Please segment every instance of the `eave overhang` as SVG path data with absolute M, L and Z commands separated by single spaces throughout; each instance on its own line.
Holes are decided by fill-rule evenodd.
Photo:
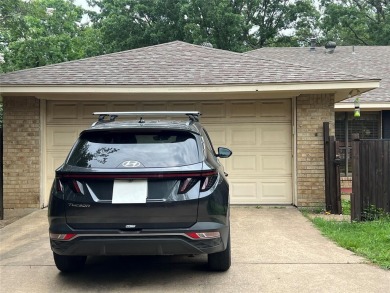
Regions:
M 360 103 L 360 109 L 364 111 L 373 111 L 390 110 L 390 102 L 373 102 L 371 103 Z M 341 112 L 342 111 L 354 111 L 354 103 L 352 102 L 341 102 L 343 103 L 339 103 L 335 104 L 335 111 Z
M 174 96 L 188 94 L 213 94 L 236 93 L 258 93 L 259 97 L 266 96 L 297 96 L 301 94 L 308 94 L 331 93 L 335 94 L 335 102 L 339 102 L 347 98 L 349 94 L 363 93 L 379 87 L 379 80 L 361 80 L 357 81 L 337 81 L 315 82 L 275 83 L 243 84 L 191 85 L 0 85 L 0 96 L 34 96 L 41 99 L 57 99 L 58 96 L 65 97 L 70 100 L 75 99 L 79 99 L 84 96 L 94 96 L 97 100 L 107 98 L 108 94 L 112 99 L 116 98 L 120 99 L 132 95 L 142 96 L 161 95 L 170 95 Z

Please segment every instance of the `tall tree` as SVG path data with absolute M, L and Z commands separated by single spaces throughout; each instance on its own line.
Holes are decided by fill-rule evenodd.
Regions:
M 325 37 L 336 41 L 340 44 L 347 45 L 390 45 L 390 0 L 339 0 L 335 1 L 327 0 L 322 0 L 321 4 L 323 8 L 323 16 L 322 27 Z
M 186 23 L 184 28 L 185 30 L 185 41 L 191 42 L 196 44 L 200 44 L 206 42 L 210 43 L 217 48 L 235 51 L 243 51 L 245 48 L 245 43 L 244 34 L 245 30 L 244 18 L 242 14 L 243 1 L 219 0 L 212 0 L 208 1 L 200 0 L 192 0 L 187 3 L 185 7 Z
M 5 41 L 16 39 L 23 36 L 24 32 L 27 28 L 26 22 L 24 18 L 27 12 L 28 5 L 25 1 L 19 0 L 2 0 L 0 3 L 0 45 L 4 45 Z
M 112 52 L 152 45 L 175 40 L 184 40 L 184 30 L 185 16 L 183 10 L 187 1 L 181 0 L 90 0 L 88 4 L 98 8 L 100 12 L 90 11 L 89 14 L 95 28 L 97 28 L 101 31 L 104 44 L 108 51 Z
M 286 46 L 298 45 L 299 40 L 312 35 L 317 25 L 319 15 L 313 4 L 313 1 L 307 0 L 298 0 L 294 1 L 286 0 L 251 0 L 246 2 L 243 13 L 246 17 L 246 22 L 250 29 L 248 37 L 248 42 L 252 48 L 257 48 L 267 46 Z
M 4 55 L 4 62 L 1 66 L 2 71 L 9 71 L 46 65 L 80 58 L 101 53 L 102 49 L 99 43 L 99 31 L 91 32 L 92 28 L 80 25 L 83 13 L 83 9 L 73 3 L 73 0 L 35 0 L 27 2 L 23 1 L 4 0 L 1 7 L 2 27 L 0 31 L 2 46 L 0 49 Z M 91 44 L 86 44 L 87 40 Z
M 181 40 L 194 43 L 210 42 L 214 47 L 224 49 L 236 51 L 242 51 L 254 48 L 277 44 L 279 39 L 292 42 L 289 38 L 284 38 L 283 30 L 292 30 L 299 26 L 302 32 L 304 27 L 317 16 L 311 0 L 169 0 L 90 0 L 90 4 L 99 8 L 100 12 L 91 13 L 92 22 L 102 31 L 104 42 L 109 46 L 111 51 L 117 51 L 176 40 Z

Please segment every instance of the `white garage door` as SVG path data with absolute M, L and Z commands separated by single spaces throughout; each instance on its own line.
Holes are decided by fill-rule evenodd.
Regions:
M 47 205 L 50 188 L 54 178 L 54 170 L 62 164 L 72 145 L 81 131 L 97 120 L 91 113 L 97 111 L 160 111 L 199 110 L 203 113 L 201 120 L 207 129 L 215 148 L 222 146 L 229 147 L 233 152 L 233 156 L 228 159 L 221 159 L 228 173 L 231 192 L 231 204 L 292 204 L 292 150 L 291 99 L 282 100 L 268 100 L 197 102 L 87 102 L 47 101 L 46 140 L 46 148 L 45 205 Z

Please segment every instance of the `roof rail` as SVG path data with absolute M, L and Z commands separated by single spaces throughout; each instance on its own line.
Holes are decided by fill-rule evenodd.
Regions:
M 199 117 L 201 113 L 197 111 L 150 111 L 146 112 L 94 112 L 93 115 L 99 115 L 97 123 L 111 122 L 115 121 L 116 118 L 120 116 L 133 116 L 140 117 L 139 123 L 144 123 L 143 117 L 148 116 L 188 116 L 189 120 L 193 122 L 195 122 L 199 121 Z M 104 119 L 109 116 L 109 120 Z

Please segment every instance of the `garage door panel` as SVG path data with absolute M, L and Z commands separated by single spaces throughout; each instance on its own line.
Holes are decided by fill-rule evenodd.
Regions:
M 243 126 L 234 126 L 229 128 L 228 134 L 228 145 L 233 148 L 236 146 L 256 146 L 258 143 L 259 138 L 258 137 L 258 132 L 256 127 L 252 126 L 247 126 L 241 125 Z
M 260 152 L 262 153 L 253 152 L 251 153 L 239 151 L 233 153 L 233 156 L 226 160 L 221 160 L 226 167 L 226 172 L 233 176 L 248 175 L 253 175 L 257 177 L 261 177 L 266 175 L 274 175 L 291 176 L 291 153 L 287 151 L 275 153 L 268 153 Z
M 292 195 L 291 180 L 285 179 L 278 180 L 276 179 L 272 180 L 264 180 L 260 182 L 261 190 L 261 194 L 262 202 L 266 204 L 272 204 L 276 203 L 283 204 L 290 204 L 292 201 Z
M 251 154 L 235 154 L 228 160 L 231 161 L 227 164 L 227 170 L 230 174 L 234 174 L 236 173 L 240 174 L 245 173 L 254 174 L 252 173 L 257 173 L 258 167 L 259 156 L 258 156 Z
M 245 102 L 230 102 L 230 117 L 233 118 L 256 118 L 257 113 L 256 110 L 256 101 L 249 101 Z
M 74 119 L 72 120 L 77 120 L 78 118 L 78 103 L 76 102 L 52 102 L 47 105 L 47 123 L 50 124 L 50 123 L 63 122 L 63 120 L 68 121 Z
M 273 147 L 277 146 L 278 147 L 284 147 L 291 148 L 291 142 L 292 144 L 291 135 L 291 125 L 280 124 L 270 124 L 260 128 L 260 140 L 261 138 L 260 145 L 268 148 L 269 146 Z
M 91 122 L 96 121 L 97 117 L 92 114 L 94 112 L 103 112 L 108 111 L 108 107 L 107 103 L 102 103 L 104 102 L 100 103 L 85 103 L 81 105 L 81 110 L 82 120 L 88 120 L 88 122 Z
M 169 110 L 172 111 L 199 111 L 199 104 L 194 102 L 172 102 L 169 106 Z
M 238 204 L 292 204 L 292 165 L 291 100 L 235 100 L 233 101 L 183 101 L 161 102 L 116 101 L 112 102 L 93 101 L 89 102 L 57 101 L 49 101 L 47 105 L 46 146 L 46 178 L 45 182 L 46 190 L 45 202 L 47 206 L 50 187 L 54 178 L 54 172 L 63 162 L 80 132 L 96 121 L 97 117 L 92 116 L 92 112 L 103 111 L 187 111 L 200 110 L 203 114 L 201 118 L 202 123 L 206 128 L 215 148 L 222 146 L 230 148 L 233 152 L 233 156 L 228 159 L 220 159 L 227 173 L 231 190 L 231 202 Z
M 47 169 L 51 175 L 48 175 L 54 179 L 55 174 L 54 174 L 56 169 L 63 164 L 66 158 L 67 154 L 65 154 L 62 152 L 54 152 L 50 153 L 50 156 L 47 161 Z
M 276 153 L 274 153 L 264 154 L 260 156 L 261 165 L 260 172 L 264 174 L 281 175 L 291 175 L 291 152 L 287 152 L 283 153 L 274 154 Z
M 66 149 L 68 152 L 77 138 L 79 134 L 79 127 L 71 126 L 48 126 L 47 129 L 46 133 L 47 137 L 47 148 L 49 151 L 51 150 L 55 150 Z
M 243 203 L 252 204 L 292 204 L 292 194 L 291 179 L 289 178 L 271 179 L 273 178 L 255 179 L 250 180 L 246 179 L 230 179 L 231 201 L 232 204 L 239 204 Z
M 259 117 L 264 118 L 265 118 L 269 121 L 273 121 L 277 120 L 282 121 L 291 121 L 291 101 L 289 100 L 284 100 L 280 101 L 268 101 L 260 102 L 258 109 Z
M 137 103 L 121 102 L 116 102 L 112 103 L 111 107 L 110 107 L 113 112 L 131 112 L 138 111 L 138 107 Z
M 254 203 L 258 201 L 258 183 L 252 180 L 246 180 L 232 179 L 230 180 L 229 181 L 230 187 L 231 203 Z
M 165 103 L 143 103 L 141 106 L 141 110 L 144 111 L 167 111 L 167 104 Z
M 201 103 L 201 112 L 203 117 L 207 117 L 204 119 L 215 118 L 226 118 L 226 103 L 224 102 L 215 102 L 209 103 L 211 102 Z
M 227 131 L 226 127 L 221 126 L 209 125 L 206 124 L 205 127 L 210 138 L 213 144 L 214 148 L 217 148 L 221 146 L 227 147 Z

